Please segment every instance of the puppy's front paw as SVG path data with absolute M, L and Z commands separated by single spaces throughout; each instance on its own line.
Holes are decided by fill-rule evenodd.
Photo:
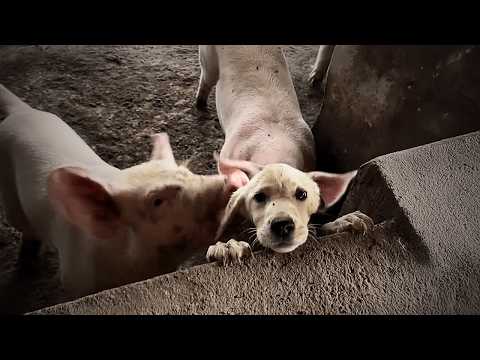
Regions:
M 355 212 L 347 214 L 339 218 L 332 222 L 325 224 L 321 227 L 321 232 L 324 234 L 331 234 L 343 232 L 360 233 L 364 235 L 368 233 L 372 232 L 374 225 L 373 220 L 368 216 L 359 211 L 355 211 Z
M 243 264 L 244 259 L 248 258 L 253 257 L 253 253 L 249 244 L 245 242 L 241 241 L 237 241 L 231 238 L 227 243 L 217 242 L 215 245 L 211 245 L 208 249 L 206 257 L 209 262 L 219 261 L 223 261 L 223 265 L 225 266 L 231 263 L 235 258 L 241 264 Z

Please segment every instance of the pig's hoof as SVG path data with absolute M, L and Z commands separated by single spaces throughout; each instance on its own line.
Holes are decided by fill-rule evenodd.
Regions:
M 231 261 L 237 260 L 241 264 L 243 264 L 244 260 L 253 257 L 253 253 L 249 244 L 245 242 L 241 241 L 237 241 L 231 238 L 227 243 L 218 242 L 214 245 L 211 245 L 208 249 L 206 257 L 208 262 L 214 262 L 219 261 L 223 262 L 224 267 L 228 265 L 233 262 Z
M 321 227 L 321 232 L 324 234 L 333 234 L 343 232 L 357 233 L 361 233 L 365 235 L 373 231 L 374 224 L 372 219 L 368 216 L 359 211 L 355 211 L 355 212 L 347 214 L 339 218 L 332 222 L 325 224 Z
M 205 111 L 207 110 L 207 99 L 206 99 L 202 97 L 197 97 L 195 101 L 195 106 L 198 110 Z

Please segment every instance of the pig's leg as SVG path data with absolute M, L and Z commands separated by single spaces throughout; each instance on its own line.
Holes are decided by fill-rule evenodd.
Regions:
M 320 45 L 319 51 L 318 51 L 316 60 L 314 64 L 313 68 L 309 76 L 308 81 L 309 85 L 313 87 L 318 83 L 321 82 L 325 84 L 328 69 L 333 53 L 335 45 Z
M 19 231 L 23 232 L 27 229 L 28 221 L 21 204 L 19 199 L 15 182 L 10 172 L 10 168 L 7 163 L 4 178 L 0 182 L 0 201 L 3 205 L 7 222 L 13 227 Z
M 44 253 L 45 249 L 41 241 L 35 235 L 22 209 L 17 201 L 13 204 L 11 199 L 5 209 L 7 221 L 10 225 L 22 233 L 22 239 L 20 251 L 20 257 L 23 258 L 29 259 L 33 257 L 40 256 Z M 15 198 L 15 194 L 12 194 L 11 198 Z
M 22 243 L 20 251 L 20 258 L 25 259 L 30 259 L 34 258 L 38 256 L 43 256 L 46 251 L 46 246 L 39 240 L 35 237 L 31 231 L 24 231 L 22 234 Z
M 196 107 L 199 109 L 204 109 L 207 107 L 207 103 L 208 97 L 212 89 L 215 85 L 217 83 L 219 74 L 218 67 L 218 61 L 214 46 L 208 45 L 199 45 L 199 55 L 201 71 L 199 85 L 196 96 Z
M 20 252 L 20 257 L 24 258 L 24 255 L 35 255 L 39 254 L 41 247 L 41 243 L 33 235 L 34 233 L 26 216 L 18 196 L 16 185 L 11 172 L 10 168 L 7 163 L 6 170 L 7 168 L 7 173 L 4 177 L 1 182 L 0 200 L 4 207 L 6 219 L 9 225 L 13 227 L 17 230 L 22 233 L 22 240 Z

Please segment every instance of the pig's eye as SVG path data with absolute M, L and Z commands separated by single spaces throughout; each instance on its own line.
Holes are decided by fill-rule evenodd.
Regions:
M 300 188 L 299 187 L 296 191 L 295 196 L 299 201 L 304 201 L 307 197 L 307 193 L 304 189 Z
M 166 185 L 160 188 L 152 190 L 147 196 L 147 206 L 150 208 L 156 208 L 165 207 L 166 204 L 176 198 L 176 197 L 181 190 L 182 189 L 180 185 Z

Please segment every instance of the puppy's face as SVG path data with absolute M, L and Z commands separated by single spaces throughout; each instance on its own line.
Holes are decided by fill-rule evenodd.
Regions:
M 308 237 L 308 223 L 311 215 L 317 211 L 321 203 L 320 191 L 318 186 L 310 175 L 284 164 L 274 164 L 266 166 L 251 179 L 248 184 L 236 191 L 230 200 L 222 226 L 222 228 L 235 213 L 240 213 L 252 220 L 255 225 L 257 237 L 260 244 L 277 252 L 283 253 L 292 251 L 306 241 Z
M 266 167 L 252 179 L 248 193 L 245 198 L 245 209 L 251 217 L 256 227 L 258 241 L 264 246 L 280 253 L 290 252 L 306 241 L 308 236 L 308 223 L 311 215 L 316 212 L 320 204 L 320 192 L 316 183 L 306 174 L 287 165 L 275 164 Z

